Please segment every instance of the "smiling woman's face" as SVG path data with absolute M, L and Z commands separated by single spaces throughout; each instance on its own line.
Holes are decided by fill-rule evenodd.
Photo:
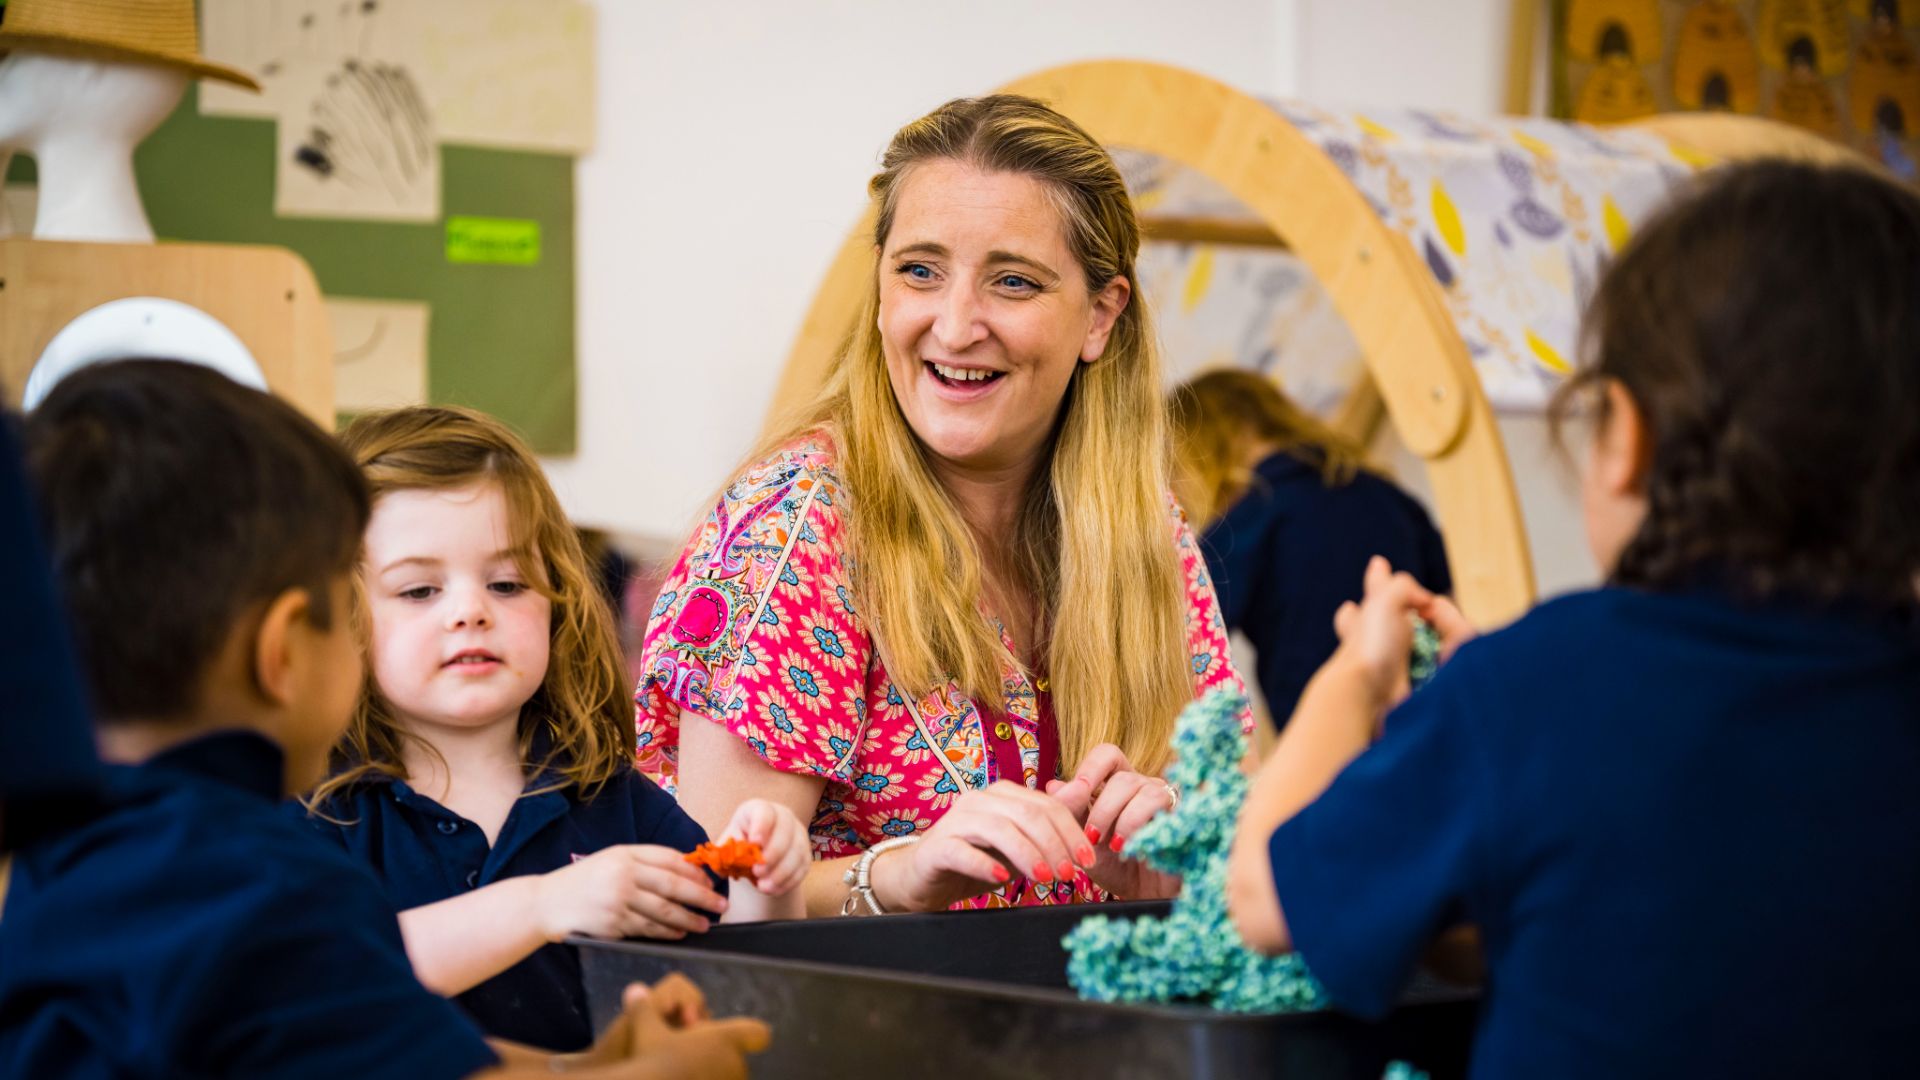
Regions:
M 890 233 L 879 253 L 879 329 L 892 389 L 913 432 L 939 460 L 973 471 L 1024 467 L 1040 460 L 1076 364 L 1098 360 L 1130 289 L 1122 277 L 1093 294 L 1069 248 L 1063 224 L 1041 181 L 1023 174 L 984 171 L 965 163 L 943 158 L 913 166 L 899 190 Z

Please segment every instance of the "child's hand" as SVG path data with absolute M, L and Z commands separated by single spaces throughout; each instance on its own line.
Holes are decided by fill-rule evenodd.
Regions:
M 755 889 L 769 897 L 784 896 L 804 881 L 811 859 L 811 847 L 806 828 L 788 807 L 764 799 L 751 799 L 739 805 L 718 839 L 722 842 L 729 839 L 742 839 L 759 845 L 764 860 L 754 866 L 751 880 Z
M 716 913 L 724 912 L 727 901 L 713 890 L 705 872 L 685 862 L 682 852 L 659 845 L 617 845 L 592 854 L 567 867 L 537 877 L 535 887 L 535 909 L 546 938 L 555 943 L 574 933 L 606 938 L 645 937 L 676 940 L 709 929 L 709 920 L 689 907 Z
M 1450 656 L 1456 647 L 1474 634 L 1471 627 L 1451 601 L 1428 591 L 1407 573 L 1394 572 L 1386 559 L 1375 555 L 1366 569 L 1364 599 L 1358 604 L 1348 601 L 1335 614 L 1335 628 L 1341 643 L 1330 663 L 1342 664 L 1363 679 L 1375 701 L 1383 708 L 1399 702 L 1409 691 L 1409 667 L 1413 630 L 1409 616 L 1417 615 L 1432 624 L 1442 639 L 1442 659 Z
M 638 983 L 628 985 L 623 994 L 623 1012 L 596 1040 L 591 1049 L 567 1061 L 572 1068 L 618 1066 L 626 1062 L 645 1066 L 632 1075 L 647 1077 L 659 1076 L 746 1077 L 745 1056 L 765 1050 L 771 1036 L 766 1024 L 747 1018 L 711 1019 L 702 993 L 690 982 L 676 972 L 650 988 Z

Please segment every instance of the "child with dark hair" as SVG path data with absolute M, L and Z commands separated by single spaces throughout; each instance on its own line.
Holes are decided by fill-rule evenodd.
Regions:
M 355 463 L 323 432 L 285 403 L 194 366 L 159 360 L 93 366 L 66 379 L 25 425 L 29 472 L 58 583 L 71 611 L 105 760 L 99 808 L 82 822 L 17 852 L 0 930 L 0 1076 L 468 1076 L 506 1062 L 512 1071 L 578 1063 L 603 1076 L 685 1075 L 690 1064 L 732 1068 L 766 1033 L 751 1022 L 702 1024 L 699 996 L 684 984 L 635 1002 L 592 1054 L 570 1061 L 487 1040 L 452 1006 L 413 978 L 392 906 L 364 870 L 285 815 L 279 800 L 317 782 L 357 700 L 363 669 L 351 624 L 352 577 L 370 504 Z
M 1232 857 L 1230 901 L 1239 930 L 1257 949 L 1299 951 L 1339 1007 L 1368 1016 L 1384 1013 L 1427 944 L 1455 922 L 1478 926 L 1488 979 L 1472 1066 L 1475 1077 L 1911 1076 L 1920 1012 L 1920 622 L 1920 196 L 1864 171 L 1770 162 L 1728 168 L 1647 226 L 1607 273 L 1588 316 L 1588 360 L 1555 405 L 1589 402 L 1597 421 L 1582 478 L 1584 519 L 1606 586 L 1546 603 L 1507 628 L 1474 641 L 1452 606 L 1381 562 L 1370 568 L 1365 599 L 1339 613 L 1340 649 L 1314 678 L 1245 805 Z M 1426 616 L 1458 650 L 1425 688 L 1406 698 L 1411 613 Z

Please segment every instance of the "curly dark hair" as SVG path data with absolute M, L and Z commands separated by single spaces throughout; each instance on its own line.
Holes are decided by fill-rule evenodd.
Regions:
M 1668 589 L 1712 572 L 1739 593 L 1761 599 L 1781 592 L 1911 609 L 1920 567 L 1920 195 L 1864 169 L 1771 161 L 1719 169 L 1645 227 L 1606 274 L 1586 315 L 1583 366 L 1555 398 L 1553 424 L 1609 381 L 1618 381 L 1643 413 L 1652 443 L 1646 478 L 1647 516 L 1611 571 L 1614 584 Z

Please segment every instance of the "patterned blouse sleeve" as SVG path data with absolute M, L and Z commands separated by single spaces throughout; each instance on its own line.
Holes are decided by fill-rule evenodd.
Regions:
M 786 772 L 844 780 L 865 719 L 864 686 L 872 646 L 855 610 L 839 550 L 838 486 L 816 455 L 787 451 L 750 470 L 729 487 L 675 564 L 652 611 L 643 644 L 636 712 L 640 769 L 674 786 L 681 711 L 713 720 L 747 743 L 771 767 Z
M 1224 688 L 1245 695 L 1245 686 L 1232 661 L 1228 631 L 1203 554 L 1184 515 L 1176 505 L 1174 509 L 1175 540 L 1186 590 L 1188 655 L 1196 699 L 1212 690 Z M 1242 712 L 1243 733 L 1252 733 L 1254 720 L 1250 709 Z

